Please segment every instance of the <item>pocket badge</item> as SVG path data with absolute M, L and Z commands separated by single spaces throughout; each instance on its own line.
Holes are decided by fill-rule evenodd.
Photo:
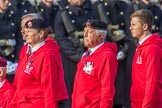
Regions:
M 84 64 L 83 71 L 89 75 L 91 75 L 92 72 L 94 68 L 94 63 L 92 62 L 87 62 Z
M 138 57 L 136 63 L 138 64 L 142 64 L 142 57 Z

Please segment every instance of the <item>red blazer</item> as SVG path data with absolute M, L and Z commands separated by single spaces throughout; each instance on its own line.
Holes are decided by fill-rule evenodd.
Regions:
M 10 104 L 11 101 L 15 92 L 15 88 L 14 85 L 10 84 L 8 80 L 6 78 L 6 80 L 3 86 L 2 87 L 1 89 L 0 87 L 0 108 L 2 107 L 3 108 L 13 108 Z
M 115 91 L 114 83 L 117 71 L 117 65 L 118 65 L 116 57 L 117 49 L 116 45 L 114 44 L 105 43 L 94 52 L 86 58 L 86 56 L 84 56 L 78 64 L 76 75 L 75 79 L 73 92 L 72 97 L 72 108 L 112 108 Z
M 67 92 L 64 81 L 64 76 L 61 59 L 60 55 L 59 48 L 56 43 L 53 39 L 50 39 L 46 40 L 45 44 L 36 51 L 28 58 L 26 53 L 20 60 L 16 72 L 14 84 L 15 84 L 17 88 L 14 97 L 14 101 L 16 101 L 18 108 L 57 108 L 57 102 L 68 98 Z
M 145 40 L 143 44 L 137 47 L 134 57 L 132 68 L 132 77 L 131 96 L 131 100 L 132 108 L 162 108 L 162 75 L 161 71 L 162 65 L 162 42 L 160 38 L 161 37 L 156 34 L 153 34 L 153 35 L 146 40 Z

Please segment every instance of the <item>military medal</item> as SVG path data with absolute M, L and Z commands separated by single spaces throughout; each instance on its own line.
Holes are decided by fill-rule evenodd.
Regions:
M 30 67 L 33 61 L 31 59 L 26 66 L 26 69 L 24 71 L 25 73 L 30 74 L 30 72 L 33 68 L 34 67 Z

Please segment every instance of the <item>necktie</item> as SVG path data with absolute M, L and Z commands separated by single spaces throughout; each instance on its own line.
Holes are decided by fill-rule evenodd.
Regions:
M 137 42 L 136 47 L 139 47 L 141 45 L 138 43 Z
M 89 50 L 86 51 L 86 59 L 88 57 L 91 52 L 90 48 Z
M 28 50 L 28 55 L 29 57 L 32 53 L 32 49 L 29 45 Z

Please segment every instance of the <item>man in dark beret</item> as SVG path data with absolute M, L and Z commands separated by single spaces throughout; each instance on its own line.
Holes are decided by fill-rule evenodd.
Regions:
M 54 28 L 55 38 L 61 48 L 61 55 L 63 63 L 65 78 L 66 86 L 68 90 L 68 94 L 71 96 L 66 104 L 66 108 L 71 108 L 71 97 L 73 89 L 74 79 L 75 74 L 77 66 L 77 64 L 81 58 L 84 51 L 83 37 L 83 27 L 82 25 L 89 19 L 97 19 L 96 15 L 92 8 L 91 7 L 91 3 L 87 3 L 91 0 L 67 0 L 68 1 L 69 4 L 58 11 L 55 18 Z M 61 1 L 65 2 L 66 0 L 63 0 Z
M 0 57 L 0 108 L 15 108 L 11 106 L 10 103 L 15 91 L 15 87 L 11 84 L 9 82 L 6 78 L 6 68 L 7 62 L 4 58 Z
M 32 108 L 36 107 L 41 108 L 58 108 L 58 105 L 57 105 L 59 101 L 67 99 L 68 97 L 64 81 L 63 71 L 59 48 L 57 44 L 54 40 L 47 40 L 48 34 L 48 23 L 43 19 L 31 19 L 25 23 L 25 38 L 27 45 L 28 43 L 28 49 L 27 47 L 26 52 L 19 62 L 16 73 L 14 82 L 17 88 L 13 99 L 17 99 L 17 108 L 28 108 L 26 107 Z
M 85 54 L 84 53 L 78 65 L 77 71 L 76 73 L 73 91 L 72 98 L 72 108 L 89 108 L 87 107 L 96 108 L 112 108 L 113 104 L 113 100 L 115 92 L 114 82 L 117 71 L 117 67 L 118 63 L 116 57 L 117 52 L 117 48 L 116 44 L 112 43 L 105 42 L 105 40 L 107 33 L 106 29 L 106 25 L 104 22 L 97 20 L 88 20 L 85 25 L 84 30 L 84 44 L 88 49 Z

